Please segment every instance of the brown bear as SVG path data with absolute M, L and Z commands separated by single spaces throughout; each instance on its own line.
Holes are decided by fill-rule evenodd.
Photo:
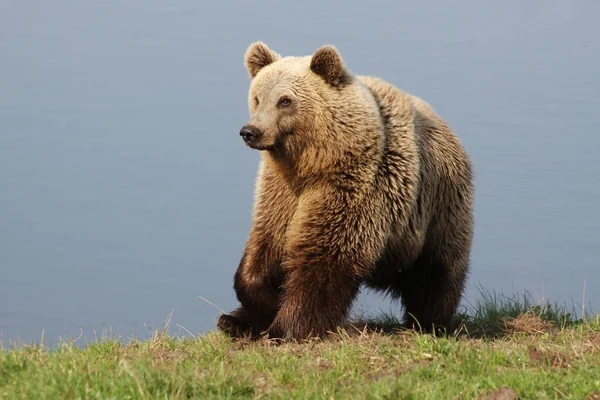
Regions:
M 388 293 L 402 302 L 408 325 L 428 331 L 437 328 L 448 329 L 462 295 L 468 270 L 473 231 L 473 208 L 474 190 L 471 161 L 456 136 L 427 103 L 378 78 L 353 75 L 346 67 L 340 54 L 333 46 L 322 46 L 312 56 L 283 58 L 260 41 L 250 45 L 245 55 L 245 63 L 251 78 L 249 97 L 250 120 L 239 132 L 247 146 L 261 151 L 262 157 L 258 173 L 252 226 L 246 246 L 234 279 L 234 288 L 241 306 L 230 314 L 220 316 L 217 327 L 235 337 L 267 335 L 299 339 L 324 335 L 343 322 L 362 284 Z

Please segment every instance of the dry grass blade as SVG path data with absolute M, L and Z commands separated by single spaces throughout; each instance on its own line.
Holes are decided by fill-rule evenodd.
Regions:
M 541 334 L 545 333 L 549 331 L 553 328 L 553 324 L 549 321 L 545 321 L 538 316 L 529 314 L 523 314 L 515 318 L 504 321 L 505 329 L 505 333 L 516 333 L 537 334 Z

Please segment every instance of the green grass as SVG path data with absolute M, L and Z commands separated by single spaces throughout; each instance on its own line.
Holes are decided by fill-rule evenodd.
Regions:
M 459 399 L 482 398 L 499 399 L 524 398 L 536 399 L 555 398 L 585 399 L 600 398 L 600 317 L 588 315 L 578 319 L 560 307 L 532 303 L 530 297 L 511 297 L 490 294 L 459 316 L 460 326 L 452 336 L 441 338 L 397 329 L 397 321 L 389 314 L 369 322 L 369 329 L 360 324 L 350 325 L 322 341 L 313 340 L 302 343 L 285 343 L 234 341 L 215 331 L 194 339 L 174 338 L 163 332 L 144 342 L 103 339 L 80 348 L 72 343 L 64 343 L 52 349 L 37 345 L 22 345 L 0 351 L 0 398 L 65 399 L 91 398 L 106 399 L 224 398 L 373 399 Z

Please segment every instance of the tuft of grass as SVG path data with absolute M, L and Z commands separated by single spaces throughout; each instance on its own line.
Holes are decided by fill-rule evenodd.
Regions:
M 402 329 L 397 318 L 389 314 L 367 321 L 355 321 L 322 340 L 278 344 L 267 340 L 252 342 L 243 340 L 233 341 L 219 332 L 212 332 L 193 338 L 180 338 L 169 335 L 170 315 L 164 328 L 146 341 L 128 341 L 104 337 L 81 348 L 72 342 L 65 342 L 54 348 L 38 345 L 22 345 L 0 350 L 0 398 L 66 398 L 181 399 L 185 398 L 224 399 L 294 398 L 305 399 L 357 398 L 362 399 L 447 399 L 451 398 L 526 399 L 562 398 L 567 399 L 600 398 L 600 317 L 589 315 L 579 318 L 572 315 L 567 318 L 561 309 L 524 301 L 522 297 L 491 296 L 485 297 L 457 319 L 458 328 L 450 335 L 439 337 Z
M 550 303 L 544 297 L 536 301 L 532 295 L 528 292 L 510 295 L 485 290 L 479 286 L 479 296 L 474 305 L 467 305 L 457 316 L 458 323 L 472 334 L 486 336 L 496 336 L 511 332 L 533 332 L 551 328 L 562 329 L 579 325 L 585 322 L 586 318 L 593 319 L 593 315 L 588 312 L 578 316 L 574 304 L 570 307 L 556 303 Z

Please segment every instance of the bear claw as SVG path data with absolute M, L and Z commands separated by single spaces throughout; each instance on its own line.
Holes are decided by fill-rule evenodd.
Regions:
M 236 317 L 228 314 L 223 314 L 225 315 L 221 315 L 218 321 L 217 326 L 220 330 L 226 333 L 235 338 L 249 337 L 253 337 L 253 330 L 251 325 L 247 322 L 243 321 Z

